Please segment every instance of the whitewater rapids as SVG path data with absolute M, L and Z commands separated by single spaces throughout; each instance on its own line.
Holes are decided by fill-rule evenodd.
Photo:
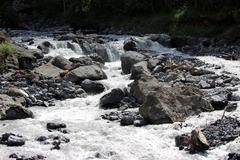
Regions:
M 45 156 L 47 160 L 93 160 L 97 159 L 112 160 L 159 160 L 163 159 L 170 160 L 223 160 L 229 152 L 240 152 L 240 137 L 234 141 L 207 152 L 207 154 L 190 154 L 185 151 L 180 151 L 175 145 L 174 139 L 176 135 L 186 133 L 197 127 L 207 125 L 222 117 L 222 111 L 217 111 L 209 113 L 203 113 L 199 116 L 194 116 L 187 119 L 184 123 L 180 123 L 157 125 L 148 125 L 140 128 L 132 126 L 120 126 L 118 122 L 110 122 L 100 119 L 101 115 L 109 111 L 99 109 L 98 105 L 100 97 L 109 92 L 114 88 L 124 88 L 131 82 L 128 75 L 121 75 L 121 63 L 117 57 L 124 53 L 122 49 L 124 37 L 120 37 L 119 41 L 107 43 L 108 51 L 112 56 L 114 61 L 106 64 L 104 69 L 109 79 L 100 81 L 108 88 L 105 92 L 97 95 L 89 95 L 85 98 L 79 98 L 56 102 L 56 106 L 47 108 L 37 107 L 32 107 L 31 109 L 35 116 L 32 120 L 31 118 L 11 121 L 0 121 L 0 134 L 12 132 L 23 136 L 27 140 L 25 145 L 21 147 L 9 147 L 2 145 L 0 147 L 0 160 L 8 160 L 9 155 L 13 153 L 17 153 L 21 155 L 30 156 L 41 155 Z M 52 134 L 61 134 L 65 137 L 70 138 L 70 142 L 65 144 L 61 144 L 61 150 L 50 150 L 51 145 L 43 145 L 36 141 L 36 137 L 50 135 Z M 240 61 L 233 62 L 213 57 L 199 57 L 200 60 L 213 64 L 221 65 L 223 70 L 237 74 L 236 76 L 240 77 Z M 72 57 L 82 56 L 83 54 L 79 48 L 75 52 L 64 47 L 66 45 L 62 45 L 48 54 L 52 56 L 61 55 L 67 58 Z M 49 122 L 61 122 L 66 123 L 67 127 L 70 131 L 69 135 L 56 132 L 48 132 L 45 125 Z M 163 47 L 155 42 L 147 42 L 149 49 L 161 52 L 178 53 L 173 49 L 168 49 Z M 239 108 L 234 112 L 226 114 L 228 115 L 240 117 L 240 110 Z M 38 38 L 39 42 L 43 40 L 49 40 L 49 38 Z M 36 48 L 35 44 L 29 48 Z M 96 158 L 97 153 L 100 158 Z M 56 45 L 57 42 L 51 41 Z

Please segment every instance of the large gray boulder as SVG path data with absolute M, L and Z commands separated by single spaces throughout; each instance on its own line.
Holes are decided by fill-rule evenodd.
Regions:
M 77 83 L 86 79 L 93 80 L 99 80 L 106 79 L 107 77 L 103 70 L 97 65 L 89 65 L 87 66 L 81 66 L 67 73 L 64 78 L 68 81 L 70 81 L 76 83 Z
M 7 95 L 3 94 L 0 94 L 0 120 L 8 120 L 21 119 L 31 117 L 33 117 L 33 113 L 29 110 L 26 108 L 22 106 L 22 104 L 17 101 L 14 101 L 16 100 L 12 98 Z
M 140 78 L 143 74 L 147 75 L 151 75 L 151 73 L 148 68 L 148 62 L 146 61 L 142 61 L 140 62 L 139 62 L 133 65 L 133 66 L 131 70 L 131 77 L 129 78 L 133 79 L 137 79 Z
M 100 98 L 100 108 L 108 109 L 117 108 L 120 106 L 118 105 L 122 99 L 123 99 L 125 95 L 123 91 L 121 89 L 117 88 L 115 89 L 114 89 L 109 93 Z
M 122 69 L 124 74 L 128 74 L 131 73 L 131 69 L 133 65 L 139 62 L 144 60 L 145 58 L 145 56 L 137 52 L 133 51 L 129 51 L 127 52 L 121 56 L 121 63 Z
M 203 98 L 203 93 L 198 89 L 191 87 L 186 86 L 180 87 L 182 86 L 176 86 L 172 87 L 160 85 L 158 81 L 154 77 L 148 76 L 143 76 L 143 78 L 136 80 L 131 84 L 131 88 L 130 92 L 142 105 L 140 108 L 140 113 L 148 123 L 156 124 L 167 123 L 171 123 L 181 121 L 183 121 L 189 116 L 198 114 L 202 112 L 210 111 L 214 110 L 210 103 Z
M 66 70 L 70 69 L 72 64 L 69 60 L 61 56 L 57 56 L 55 57 L 51 60 L 51 62 L 52 64 L 57 67 L 61 69 Z
M 105 62 L 110 62 L 110 58 L 108 54 L 107 50 L 102 44 L 96 43 L 94 45 L 93 43 L 94 52 L 101 57 L 104 61 Z
M 55 66 L 50 63 L 46 63 L 48 64 L 43 64 L 42 66 L 38 67 L 33 70 L 34 73 L 41 75 L 45 77 L 51 78 L 55 78 L 61 76 L 59 75 L 65 71 Z
M 102 93 L 105 89 L 104 85 L 98 82 L 87 79 L 85 80 L 81 83 L 81 86 L 87 93 L 94 94 Z

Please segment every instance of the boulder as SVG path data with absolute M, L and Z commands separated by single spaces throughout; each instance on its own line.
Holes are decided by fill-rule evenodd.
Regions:
M 97 43 L 93 45 L 94 51 L 94 52 L 102 58 L 104 62 L 110 62 L 110 58 L 108 54 L 107 49 L 101 44 Z
M 78 36 L 77 35 L 72 33 L 68 33 L 63 35 L 58 35 L 56 38 L 56 40 L 61 41 L 73 40 L 74 39 Z
M 23 146 L 25 143 L 25 141 L 22 136 L 17 135 L 10 133 L 6 133 L 4 134 L 3 134 L 1 138 L 0 139 L 1 139 L 1 143 L 4 144 L 6 144 L 8 146 Z
M 10 44 L 15 51 L 15 54 L 11 55 L 16 59 L 17 59 L 17 61 L 15 60 L 13 64 L 14 65 L 18 65 L 18 68 L 21 69 L 32 69 L 34 67 L 34 63 L 36 63 L 36 57 L 34 56 L 35 50 L 25 49 L 24 47 L 17 45 L 13 43 L 11 44 Z
M 153 41 L 155 41 L 159 43 L 164 46 L 169 47 L 171 47 L 171 37 L 169 35 L 165 34 L 151 34 L 150 36 L 149 34 L 149 39 Z
M 203 151 L 205 151 L 209 149 L 210 147 L 208 142 L 207 139 L 203 133 L 200 128 L 197 128 L 191 132 L 190 147 L 190 152 Z
M 23 118 L 33 117 L 33 113 L 29 110 L 21 105 L 20 103 L 16 101 L 12 98 L 7 95 L 1 94 L 0 95 L 0 119 L 3 120 L 24 119 Z
M 80 66 L 91 65 L 93 64 L 93 62 L 91 58 L 87 56 L 82 56 L 84 57 L 74 58 L 70 58 L 69 61 L 75 64 L 79 64 Z
M 119 106 L 119 104 L 124 97 L 125 96 L 124 92 L 121 89 L 117 88 L 119 89 L 114 89 L 109 93 L 105 95 L 102 98 L 101 96 L 100 103 L 100 108 L 108 109 L 111 108 L 118 108 Z
M 107 77 L 103 70 L 98 66 L 96 65 L 90 65 L 86 66 L 81 66 L 67 73 L 64 78 L 68 81 L 70 81 L 76 83 L 82 81 L 86 79 L 95 80 L 99 80 L 106 79 Z
M 48 41 L 45 41 L 41 43 L 36 47 L 39 49 L 45 54 L 49 53 L 50 49 L 55 49 L 54 45 L 52 44 Z
M 124 41 L 124 46 L 123 47 L 125 51 L 137 51 L 137 45 L 133 38 L 130 38 Z
M 92 53 L 93 53 L 93 51 L 90 44 L 86 41 L 81 39 L 79 40 L 77 40 L 77 42 L 81 47 L 83 51 L 84 55 L 88 55 Z
M 95 53 L 96 54 L 92 54 L 88 56 L 95 62 L 99 62 L 97 63 L 104 64 L 105 63 L 102 57 Z
M 58 56 L 54 57 L 51 61 L 52 64 L 57 67 L 64 70 L 68 70 L 72 68 L 71 65 L 72 63 L 67 59 L 61 56 Z
M 171 123 L 180 121 L 184 121 L 187 117 L 193 115 L 198 114 L 205 111 L 213 111 L 213 108 L 209 102 L 202 98 L 203 94 L 199 89 L 191 87 L 186 86 L 182 87 L 178 86 L 171 87 L 161 86 L 157 80 L 153 77 L 149 76 L 143 76 L 141 79 L 137 80 L 130 85 L 131 89 L 130 90 L 131 94 L 137 99 L 139 103 L 143 103 L 139 110 L 140 110 L 140 113 L 148 123 L 156 124 L 167 123 Z
M 55 130 L 62 128 L 66 128 L 66 124 L 62 123 L 47 123 L 47 129 L 48 129 L 52 130 L 50 129 Z
M 126 115 L 128 116 L 123 116 L 120 121 L 120 125 L 123 126 L 133 125 L 134 123 L 134 117 L 130 115 Z
M 55 78 L 61 76 L 59 75 L 65 71 L 55 66 L 50 63 L 46 63 L 48 64 L 43 64 L 43 65 L 39 67 L 34 69 L 33 72 L 37 74 L 39 74 L 45 77 L 51 78 Z
M 92 81 L 88 79 L 84 80 L 81 84 L 81 87 L 88 93 L 97 94 L 103 92 L 105 89 L 104 85 L 98 82 Z
M 148 69 L 148 62 L 146 61 L 142 61 L 140 62 L 139 62 L 133 65 L 132 69 L 131 70 L 131 77 L 129 78 L 133 79 L 137 79 L 140 78 L 142 74 L 149 75 L 151 75 L 150 71 Z
M 207 97 L 211 104 L 215 110 L 222 110 L 227 106 L 229 102 L 227 102 L 231 99 L 232 93 L 229 89 L 223 88 L 217 88 L 215 89 L 214 89 L 208 92 L 208 93 Z
M 122 69 L 124 74 L 128 74 L 131 73 L 131 69 L 133 65 L 139 62 L 144 60 L 145 58 L 145 56 L 137 52 L 133 51 L 129 51 L 127 52 L 121 56 L 121 63 Z

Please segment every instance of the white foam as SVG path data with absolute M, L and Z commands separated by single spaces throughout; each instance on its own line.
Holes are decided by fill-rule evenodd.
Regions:
M 121 75 L 121 64 L 119 60 L 115 62 L 107 63 L 105 71 L 109 79 L 100 81 L 108 88 L 104 93 L 97 95 L 91 95 L 86 98 L 79 98 L 56 102 L 56 106 L 47 108 L 35 107 L 31 108 L 35 115 L 35 119 L 26 119 L 10 121 L 0 121 L 0 133 L 10 132 L 22 135 L 27 138 L 26 144 L 22 147 L 7 147 L 1 144 L 0 151 L 0 160 L 7 160 L 9 155 L 13 153 L 17 153 L 25 155 L 33 155 L 40 154 L 46 156 L 48 160 L 88 160 L 97 159 L 120 160 L 157 160 L 161 159 L 172 160 L 222 160 L 231 151 L 240 151 L 240 139 L 239 139 L 217 148 L 209 151 L 205 154 L 196 154 L 192 155 L 184 151 L 179 151 L 175 144 L 174 138 L 177 135 L 189 132 L 196 127 L 204 126 L 218 119 L 222 116 L 222 111 L 217 111 L 209 113 L 203 113 L 199 116 L 189 117 L 182 125 L 186 127 L 181 128 L 180 123 L 157 125 L 150 125 L 139 128 L 131 126 L 121 127 L 118 122 L 112 122 L 108 123 L 106 120 L 102 120 L 100 116 L 108 111 L 100 109 L 98 105 L 100 97 L 114 88 L 124 88 L 131 82 L 128 75 Z M 46 122 L 62 122 L 67 124 L 68 128 L 71 132 L 65 136 L 72 140 L 67 144 L 61 144 L 61 150 L 50 150 L 51 145 L 42 145 L 34 139 L 39 136 L 54 134 L 46 130 Z M 228 61 L 213 57 L 200 57 L 198 58 L 208 63 L 221 65 L 222 69 L 239 75 L 239 67 L 240 65 L 238 61 Z M 225 114 L 240 117 L 239 108 L 237 111 Z M 59 52 L 55 52 L 66 57 L 68 56 L 69 50 L 66 50 L 66 54 Z M 97 153 L 101 153 L 103 158 L 97 158 L 93 155 Z M 122 47 L 122 42 L 114 46 Z M 119 54 L 124 54 L 120 49 Z

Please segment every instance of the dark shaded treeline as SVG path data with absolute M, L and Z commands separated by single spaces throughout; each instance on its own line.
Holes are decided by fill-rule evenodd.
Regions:
M 44 22 L 49 25 L 52 23 L 53 26 L 60 22 L 70 24 L 75 27 L 91 27 L 100 28 L 112 26 L 122 26 L 131 28 L 145 32 L 168 32 L 172 33 L 179 32 L 179 33 L 192 32 L 192 34 L 212 34 L 219 33 L 229 27 L 239 24 L 240 6 L 240 0 L 43 0 L 39 1 L 35 0 L 1 0 L 0 11 L 0 23 L 1 27 L 22 27 L 30 23 L 39 23 Z M 47 19 L 51 23 L 47 23 Z

